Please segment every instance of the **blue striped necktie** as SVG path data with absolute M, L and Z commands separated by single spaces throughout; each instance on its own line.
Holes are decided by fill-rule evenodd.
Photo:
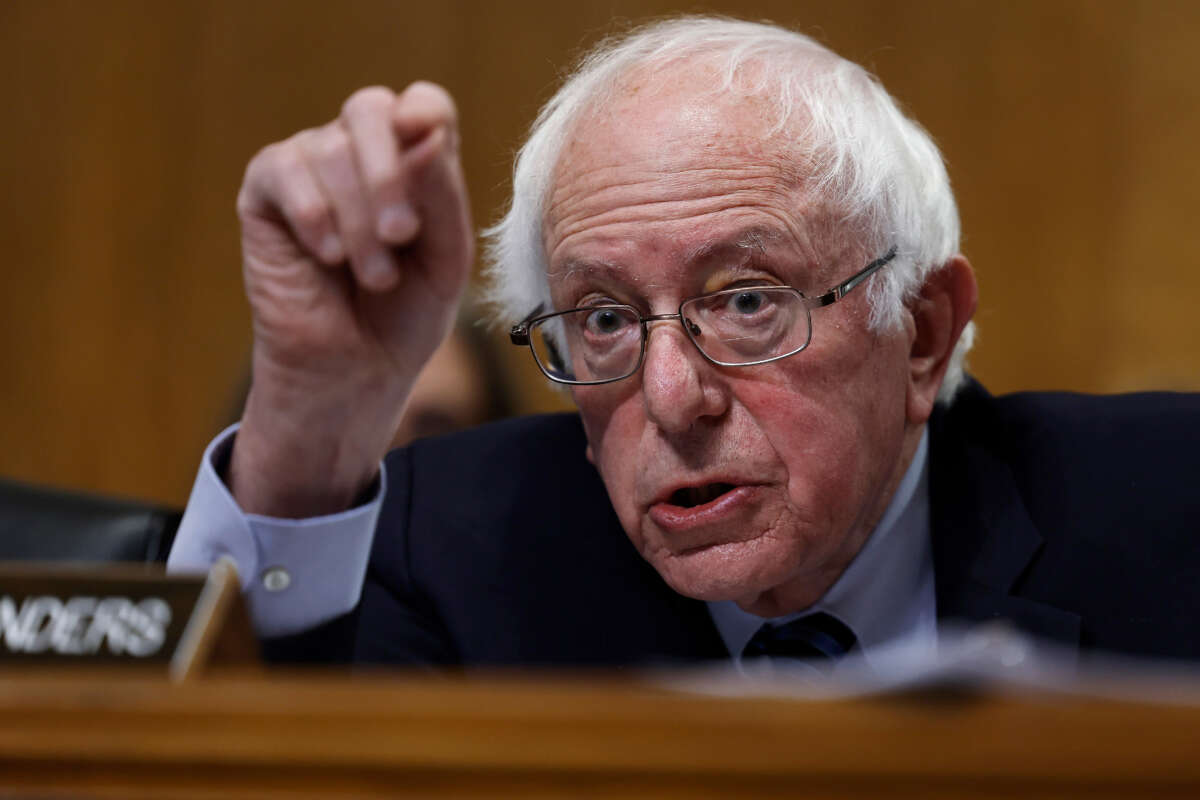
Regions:
M 856 645 L 856 636 L 845 624 L 828 613 L 817 612 L 781 625 L 764 623 L 743 650 L 743 660 L 749 662 L 764 658 L 774 659 L 778 662 L 801 661 L 825 675 L 831 674 L 836 660 L 850 652 Z

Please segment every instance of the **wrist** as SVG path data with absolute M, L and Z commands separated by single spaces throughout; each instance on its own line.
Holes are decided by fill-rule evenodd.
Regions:
M 403 394 L 396 400 L 381 386 L 367 384 L 349 393 L 345 382 L 338 383 L 336 393 L 255 378 L 229 463 L 228 486 L 244 512 L 284 518 L 305 518 L 336 513 L 352 507 L 377 479 L 379 463 L 387 449 L 403 404 Z

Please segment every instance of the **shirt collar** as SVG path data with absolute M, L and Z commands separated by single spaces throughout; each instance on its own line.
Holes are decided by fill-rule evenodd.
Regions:
M 865 658 L 870 662 L 872 651 L 884 644 L 903 638 L 919 636 L 927 640 L 936 636 L 936 623 L 932 556 L 930 547 L 928 473 L 927 466 L 928 430 L 922 436 L 916 452 L 882 517 L 860 552 L 824 596 L 811 607 L 795 613 L 769 620 L 743 611 L 732 601 L 708 603 L 709 611 L 724 642 L 737 663 L 746 644 L 765 621 L 783 623 L 817 611 L 824 611 L 838 618 L 853 630 Z

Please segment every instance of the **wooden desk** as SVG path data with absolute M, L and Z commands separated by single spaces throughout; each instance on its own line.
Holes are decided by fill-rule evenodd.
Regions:
M 396 674 L 281 673 L 214 676 L 178 686 L 153 676 L 44 671 L 0 674 L 0 797 L 184 798 L 403 797 L 736 797 L 1107 798 L 1200 796 L 1200 708 L 1054 697 L 958 697 L 812 702 L 691 696 L 619 678 L 514 677 L 462 678 Z

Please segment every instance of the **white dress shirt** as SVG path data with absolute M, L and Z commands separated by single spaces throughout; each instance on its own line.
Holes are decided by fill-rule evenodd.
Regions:
M 931 542 L 928 479 L 928 430 L 923 435 L 913 459 L 880 520 L 864 547 L 825 595 L 809 609 L 769 620 L 744 612 L 733 601 L 707 604 L 716 625 L 737 666 L 742 669 L 741 653 L 760 626 L 767 621 L 780 624 L 823 610 L 840 620 L 854 632 L 863 657 L 869 666 L 877 666 L 893 648 L 904 648 L 909 655 L 932 655 L 937 643 L 936 608 Z
M 226 462 L 238 425 L 224 430 L 206 450 L 167 564 L 169 572 L 205 572 L 222 555 L 230 555 L 236 564 L 253 623 L 260 636 L 278 636 L 299 632 L 344 614 L 356 607 L 363 587 L 376 525 L 386 491 L 386 468 L 381 464 L 378 492 L 366 503 L 341 513 L 300 520 L 284 519 L 243 513 L 218 473 L 217 465 Z

